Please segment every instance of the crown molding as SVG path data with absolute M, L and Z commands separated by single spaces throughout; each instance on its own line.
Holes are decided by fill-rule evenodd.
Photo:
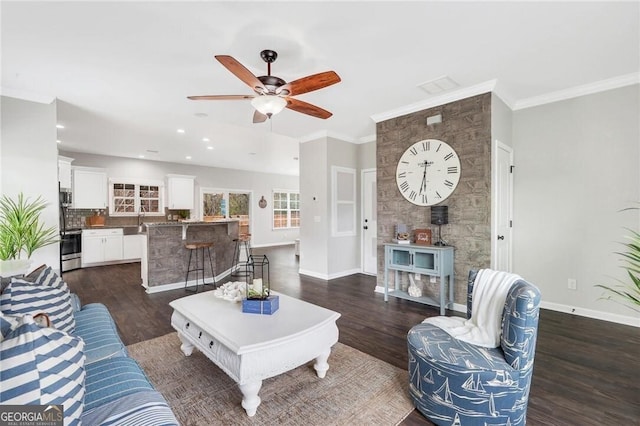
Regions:
M 322 130 L 317 132 L 306 135 L 300 138 L 299 141 L 300 143 L 304 143 L 319 139 L 328 137 L 346 142 L 357 144 L 363 143 L 349 136 L 330 131 L 326 130 Z
M 51 104 L 55 100 L 54 96 L 33 92 L 27 90 L 10 88 L 6 87 L 0 87 L 0 96 L 15 98 L 23 100 L 45 104 Z
M 614 89 L 636 84 L 640 84 L 640 73 L 637 72 L 612 78 L 553 92 L 542 95 L 524 99 L 515 102 L 512 108 L 514 111 L 564 100 Z
M 363 144 L 367 143 L 374 142 L 378 139 L 377 138 L 376 133 L 372 134 L 359 138 L 359 143 Z
M 376 123 L 427 109 L 481 94 L 493 91 L 496 85 L 497 80 L 494 79 L 489 81 L 457 90 L 422 101 L 384 112 L 372 115 L 371 118 Z

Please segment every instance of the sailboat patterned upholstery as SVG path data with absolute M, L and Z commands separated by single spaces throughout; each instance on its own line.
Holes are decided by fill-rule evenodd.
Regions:
M 509 290 L 503 311 L 501 345 L 496 348 L 481 347 L 456 339 L 434 325 L 422 323 L 413 327 L 408 334 L 409 378 L 409 393 L 416 407 L 420 412 L 437 425 L 455 426 L 526 425 L 526 414 L 534 360 L 539 315 L 540 291 L 533 285 L 519 278 Z M 472 297 L 477 271 L 471 270 L 468 282 L 467 318 L 471 317 Z

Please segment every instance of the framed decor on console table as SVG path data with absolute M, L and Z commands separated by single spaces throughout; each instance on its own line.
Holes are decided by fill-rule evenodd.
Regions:
M 414 231 L 414 236 L 415 244 L 424 246 L 428 246 L 432 245 L 431 233 L 431 229 L 417 229 L 415 230 Z

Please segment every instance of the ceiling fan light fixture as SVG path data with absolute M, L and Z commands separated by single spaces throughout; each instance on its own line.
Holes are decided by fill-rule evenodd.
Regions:
M 283 110 L 287 104 L 287 101 L 283 98 L 279 96 L 275 95 L 261 95 L 263 96 L 258 96 L 252 99 L 251 103 L 253 107 L 261 113 L 270 117 L 272 114 L 277 114 Z

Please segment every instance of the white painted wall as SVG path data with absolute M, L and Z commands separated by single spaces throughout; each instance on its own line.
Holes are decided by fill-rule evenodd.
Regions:
M 375 143 L 360 145 L 354 144 L 335 138 L 324 136 L 311 141 L 303 142 L 300 147 L 300 171 L 301 217 L 302 224 L 300 236 L 300 273 L 323 279 L 330 279 L 355 273 L 361 270 L 360 256 L 361 246 L 360 169 L 375 167 Z M 332 209 L 331 192 L 332 166 L 356 169 L 356 235 L 333 237 L 331 233 L 332 225 L 331 213 Z
M 511 110 L 496 94 L 492 93 L 491 96 L 491 126 L 492 142 L 498 140 L 506 145 L 513 146 L 512 141 L 513 138 L 512 133 L 513 129 L 512 126 L 513 112 Z
M 329 197 L 327 154 L 327 141 L 325 137 L 300 144 L 300 177 L 301 217 L 299 266 L 300 273 L 325 279 L 328 277 L 328 238 L 330 231 L 329 214 L 330 210 Z
M 328 161 L 326 174 L 328 188 L 331 188 L 332 173 L 331 168 L 337 166 L 355 170 L 356 182 L 355 206 L 356 212 L 356 234 L 352 236 L 333 236 L 328 233 L 328 273 L 330 278 L 353 274 L 361 271 L 361 225 L 361 207 L 360 171 L 358 167 L 358 145 L 333 138 L 327 138 L 327 157 Z M 329 191 L 329 212 L 331 212 L 331 199 L 334 195 Z M 333 226 L 330 215 L 329 230 Z
M 640 127 L 639 86 L 635 85 L 513 112 L 513 145 L 515 149 L 514 204 L 514 270 L 538 286 L 542 290 L 543 307 L 600 318 L 640 325 L 640 313 L 612 302 L 599 299 L 603 291 L 593 286 L 599 283 L 616 284 L 616 278 L 625 279 L 619 256 L 614 253 L 623 249 L 620 243 L 625 241 L 626 228 L 640 230 L 640 214 L 638 210 L 620 212 L 621 208 L 640 207 Z M 569 278 L 577 279 L 577 290 L 569 290 L 566 283 Z
M 2 155 L 0 159 L 0 194 L 15 197 L 21 192 L 34 201 L 40 195 L 49 204 L 40 216 L 46 227 L 59 226 L 59 211 L 57 165 L 56 120 L 56 103 L 46 104 L 38 103 L 2 96 L 1 101 L 1 123 L 0 144 Z M 44 263 L 59 271 L 59 244 L 52 244 L 36 251 L 32 257 L 32 269 Z
M 273 230 L 272 225 L 272 193 L 274 189 L 297 191 L 299 187 L 299 180 L 297 176 L 259 173 L 237 170 L 216 168 L 146 160 L 88 154 L 64 151 L 60 154 L 74 159 L 73 166 L 79 166 L 98 167 L 106 169 L 109 178 L 136 178 L 164 180 L 167 174 L 196 175 L 195 184 L 196 204 L 200 205 L 200 187 L 245 190 L 252 190 L 251 223 L 252 245 L 256 247 L 284 244 L 293 244 L 295 239 L 299 238 L 299 229 L 283 229 Z M 263 209 L 258 207 L 258 202 L 263 195 L 268 202 L 267 207 Z

